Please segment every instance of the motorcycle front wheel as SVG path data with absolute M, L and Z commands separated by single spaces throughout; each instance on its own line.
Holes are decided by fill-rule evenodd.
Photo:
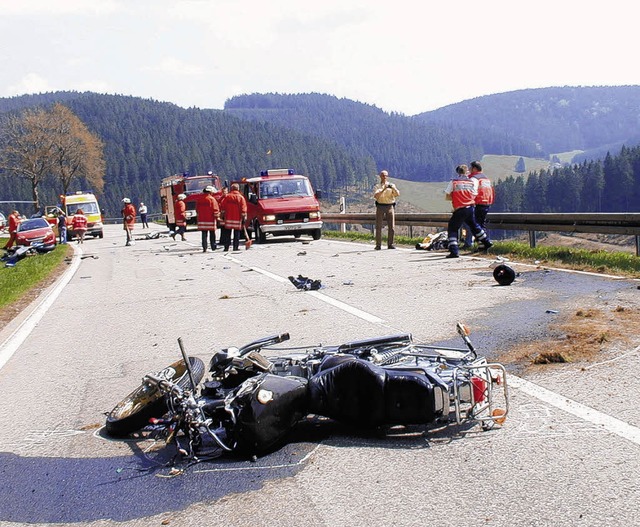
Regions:
M 148 425 L 150 419 L 162 417 L 168 410 L 164 396 L 158 388 L 147 383 L 143 384 L 132 392 L 114 407 L 107 416 L 105 428 L 107 434 L 114 437 L 123 437 Z M 184 389 L 191 388 L 189 375 L 184 359 L 175 362 L 156 375 L 176 384 Z M 204 378 L 205 368 L 203 361 L 196 357 L 189 357 L 190 366 L 196 385 Z

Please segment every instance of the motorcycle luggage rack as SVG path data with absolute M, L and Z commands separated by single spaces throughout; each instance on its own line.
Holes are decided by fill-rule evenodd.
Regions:
M 469 373 L 470 407 L 465 413 L 462 407 L 461 394 L 459 388 L 458 378 L 459 374 L 455 369 L 453 373 L 453 392 L 454 408 L 456 423 L 460 425 L 466 418 L 481 422 L 484 429 L 490 428 L 495 424 L 502 424 L 509 413 L 509 401 L 506 368 L 500 363 L 485 363 L 462 367 L 462 369 Z M 481 379 L 484 383 L 481 400 L 476 401 L 472 381 L 473 377 Z M 503 407 L 498 407 L 494 391 L 501 392 Z

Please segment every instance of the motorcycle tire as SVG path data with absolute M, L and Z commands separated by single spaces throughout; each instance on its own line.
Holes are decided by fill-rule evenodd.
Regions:
M 506 285 L 510 285 L 514 280 L 516 275 L 515 271 L 510 267 L 506 265 L 502 264 L 495 267 L 493 271 L 493 276 L 496 281 L 502 286 Z
M 106 433 L 113 437 L 123 437 L 148 425 L 151 418 L 161 418 L 168 410 L 164 396 L 156 387 L 144 383 L 115 406 L 107 416 L 105 427 Z M 162 377 L 177 384 L 182 388 L 191 388 L 191 381 L 184 360 L 178 360 L 157 374 Z M 204 376 L 205 370 L 204 362 L 196 357 L 188 357 L 195 383 L 198 384 Z

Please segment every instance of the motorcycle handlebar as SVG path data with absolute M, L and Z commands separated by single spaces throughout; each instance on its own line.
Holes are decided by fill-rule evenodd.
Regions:
M 239 355 L 243 356 L 250 352 L 250 351 L 274 344 L 280 343 L 290 339 L 289 333 L 281 333 L 283 334 L 274 335 L 262 338 L 254 341 L 245 345 L 239 349 Z
M 159 388 L 162 392 L 167 393 L 171 393 L 179 396 L 183 395 L 183 391 L 180 386 L 172 382 L 151 373 L 145 375 L 143 381 Z

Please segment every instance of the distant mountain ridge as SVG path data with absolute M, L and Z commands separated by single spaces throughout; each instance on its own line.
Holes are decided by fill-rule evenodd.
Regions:
M 475 98 L 410 117 L 394 113 L 387 113 L 373 106 L 322 94 L 252 94 L 233 97 L 226 102 L 224 111 L 242 118 L 266 122 L 326 138 L 339 143 L 353 153 L 362 152 L 372 156 L 377 164 L 405 179 L 420 181 L 440 181 L 449 177 L 453 165 L 489 154 L 548 158 L 550 154 L 577 150 L 592 151 L 594 157 L 603 158 L 607 151 L 618 151 L 622 146 L 640 142 L 640 86 L 616 87 L 562 87 L 520 90 Z
M 367 155 L 374 158 L 378 166 L 403 179 L 418 181 L 442 181 L 449 178 L 453 167 L 461 162 L 479 158 L 485 153 L 483 138 L 461 134 L 454 128 L 420 121 L 397 113 L 387 113 L 373 106 L 331 96 L 318 94 L 281 95 L 272 93 L 244 95 L 231 98 L 225 103 L 224 112 L 243 119 L 269 123 L 327 139 L 343 146 L 353 155 Z M 506 135 L 490 132 L 490 144 L 499 144 L 495 150 L 502 154 L 519 154 L 531 157 L 537 152 L 534 144 L 519 140 L 514 141 Z
M 619 87 L 571 87 L 522 90 L 480 97 L 413 116 L 385 112 L 374 106 L 323 94 L 253 94 L 236 96 L 226 102 L 224 110 L 184 109 L 169 103 L 127 96 L 71 92 L 59 92 L 0 99 L 0 115 L 36 106 L 48 107 L 57 102 L 65 104 L 104 141 L 107 165 L 104 198 L 109 213 L 117 213 L 122 196 L 145 201 L 153 209 L 159 206 L 158 185 L 161 178 L 174 173 L 214 170 L 227 180 L 253 175 L 266 168 L 291 167 L 309 175 L 316 187 L 322 189 L 330 200 L 354 185 L 362 189 L 369 189 L 379 169 L 385 168 L 395 177 L 415 181 L 444 181 L 449 179 L 455 166 L 489 154 L 534 157 L 548 159 L 550 154 L 583 149 L 583 159 L 602 158 L 609 152 L 616 155 L 623 144 L 633 146 L 640 143 L 640 86 Z M 0 185 L 0 199 L 29 193 L 20 181 L 13 185 Z M 50 188 L 52 200 L 57 190 Z
M 419 114 L 414 117 L 417 121 L 434 125 L 439 124 L 463 133 L 505 133 L 537 144 L 540 152 L 555 153 L 577 150 L 600 151 L 604 148 L 620 149 L 623 144 L 630 145 L 640 143 L 640 86 L 556 87 L 521 90 L 480 97 L 454 104 L 432 111 Z M 597 156 L 604 157 L 606 150 Z

